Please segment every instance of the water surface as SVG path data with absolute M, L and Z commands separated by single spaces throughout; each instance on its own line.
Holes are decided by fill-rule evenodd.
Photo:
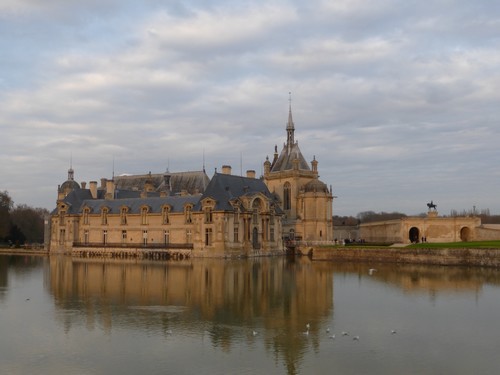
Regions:
M 0 374 L 49 374 L 55 372 L 73 374 L 325 374 L 493 374 L 500 368 L 500 331 L 497 320 L 500 309 L 500 272 L 496 269 L 354 264 L 336 264 L 328 262 L 311 262 L 306 257 L 290 261 L 283 258 L 268 258 L 253 260 L 236 260 L 144 261 L 0 256 Z M 377 268 L 370 276 L 368 268 Z

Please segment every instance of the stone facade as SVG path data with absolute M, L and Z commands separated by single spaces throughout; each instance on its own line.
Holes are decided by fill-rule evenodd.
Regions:
M 184 254 L 188 251 L 190 256 L 253 256 L 280 253 L 284 252 L 284 240 L 295 239 L 319 242 L 331 242 L 333 238 L 332 217 L 332 193 L 318 177 L 317 162 L 314 157 L 310 169 L 293 138 L 294 129 L 290 107 L 287 128 L 287 141 L 280 156 L 276 154 L 272 163 L 268 160 L 264 163 L 265 171 L 263 178 L 255 178 L 255 171 L 248 171 L 246 177 L 231 175 L 231 166 L 223 166 L 222 173 L 215 173 L 211 180 L 204 171 L 118 176 L 111 179 L 102 178 L 100 186 L 95 181 L 79 184 L 74 180 L 74 172 L 72 168 L 68 171 L 68 178 L 58 189 L 57 208 L 51 213 L 49 247 L 51 252 L 107 253 L 115 255 L 120 248 L 123 254 L 136 254 L 147 248 Z
M 496 225 L 482 225 L 479 217 L 439 217 L 437 211 L 429 211 L 427 217 L 405 217 L 401 219 L 377 222 L 360 224 L 359 237 L 368 242 L 391 243 L 396 243 L 407 244 L 425 241 L 430 243 L 435 242 L 450 242 L 471 241 L 494 240 L 500 239 L 500 226 Z
M 284 214 L 283 219 L 283 236 L 289 240 L 331 243 L 333 239 L 332 205 L 333 201 L 332 188 L 328 188 L 326 184 L 319 180 L 318 167 L 318 162 L 314 156 L 310 168 L 305 160 L 294 137 L 295 126 L 292 117 L 291 105 L 286 128 L 287 138 L 280 155 L 276 145 L 272 162 L 267 158 L 264 164 L 264 180 L 270 191 L 279 197 Z

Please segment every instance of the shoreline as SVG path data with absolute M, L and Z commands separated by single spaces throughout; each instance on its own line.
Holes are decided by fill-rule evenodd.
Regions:
M 399 248 L 391 247 L 377 248 L 355 247 L 308 247 L 303 249 L 302 254 L 310 254 L 313 261 L 339 261 L 362 262 L 392 263 L 409 264 L 420 264 L 454 266 L 461 266 L 500 267 L 500 249 L 496 248 L 442 248 L 438 249 L 432 248 Z

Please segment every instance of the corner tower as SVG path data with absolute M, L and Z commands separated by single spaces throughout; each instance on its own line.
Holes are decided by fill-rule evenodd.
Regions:
M 295 126 L 293 120 L 291 102 L 290 97 L 288 119 L 286 126 L 286 142 L 279 154 L 276 145 L 272 162 L 267 157 L 264 163 L 264 180 L 270 191 L 279 197 L 280 205 L 285 214 L 282 221 L 284 238 L 290 240 L 319 241 L 333 241 L 332 210 L 333 195 L 326 184 L 319 180 L 318 169 L 318 162 L 314 156 L 310 167 L 295 140 Z

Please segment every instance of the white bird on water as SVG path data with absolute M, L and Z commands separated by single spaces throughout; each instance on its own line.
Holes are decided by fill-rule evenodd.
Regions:
M 342 334 L 342 336 L 347 336 L 350 334 L 348 332 L 344 331 L 340 334 Z
M 377 271 L 375 268 L 370 268 L 368 272 L 370 274 L 368 275 L 373 275 L 373 273 Z
M 396 334 L 397 332 L 397 331 L 393 329 L 392 331 L 391 329 L 391 334 Z
M 258 335 L 258 331 L 257 333 L 254 329 L 252 332 L 253 337 L 254 336 Z
M 328 333 L 330 332 L 330 328 L 328 327 L 326 330 L 327 334 Z
M 335 339 L 335 334 L 332 335 L 328 337 L 331 339 Z
M 353 339 L 354 340 L 358 341 L 360 338 L 359 336 L 354 336 Z
M 306 325 L 307 331 L 308 329 L 309 331 L 310 325 L 308 322 Z

